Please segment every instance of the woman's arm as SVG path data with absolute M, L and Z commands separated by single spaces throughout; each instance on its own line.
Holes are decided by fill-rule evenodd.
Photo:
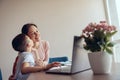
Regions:
M 47 64 L 48 64 L 49 59 L 50 47 L 49 42 L 47 41 L 45 41 L 44 46 L 45 56 L 44 63 Z
M 34 52 L 35 60 L 36 67 L 37 66 L 45 66 L 44 62 L 41 60 L 40 61 L 40 57 L 37 49 L 33 48 L 32 47 L 32 52 Z
M 49 60 L 49 55 L 50 49 L 49 42 L 43 40 L 43 42 L 42 40 L 40 44 L 42 45 L 38 47 L 40 47 L 39 50 L 35 48 L 32 49 L 32 51 L 34 54 L 33 53 L 36 65 L 40 65 L 38 66 L 43 65 L 47 65 Z M 40 59 L 40 55 L 42 54 L 43 56 L 42 55 L 43 59 Z M 42 52 L 42 53 L 41 54 L 41 52 Z
M 35 60 L 39 60 L 40 58 L 38 51 L 36 48 L 32 48 L 32 52 L 34 53 Z

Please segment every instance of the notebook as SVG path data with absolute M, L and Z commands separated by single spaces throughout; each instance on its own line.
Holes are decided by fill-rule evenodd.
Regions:
M 46 73 L 59 74 L 73 74 L 85 71 L 91 69 L 90 66 L 88 58 L 88 54 L 87 53 L 84 49 L 83 46 L 84 42 L 83 38 L 82 38 L 79 36 L 74 36 L 73 41 L 73 47 L 72 56 L 72 60 L 73 61 L 64 63 L 64 65 L 57 67 L 52 68 L 46 71 Z

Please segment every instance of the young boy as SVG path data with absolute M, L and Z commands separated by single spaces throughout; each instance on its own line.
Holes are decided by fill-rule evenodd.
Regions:
M 33 42 L 27 35 L 23 34 L 20 34 L 16 36 L 12 41 L 12 45 L 14 49 L 15 50 L 19 52 L 18 57 L 17 65 L 16 66 L 16 70 L 14 78 L 16 80 L 26 80 L 28 78 L 29 74 L 29 73 L 36 72 L 48 69 L 52 67 L 56 67 L 60 65 L 60 63 L 54 62 L 54 63 L 43 66 L 34 66 L 37 64 L 35 64 L 33 56 L 31 52 L 32 51 L 33 43 Z

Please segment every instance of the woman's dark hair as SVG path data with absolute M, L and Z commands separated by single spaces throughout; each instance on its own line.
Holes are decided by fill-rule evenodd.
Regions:
M 12 41 L 12 46 L 14 49 L 15 50 L 21 52 L 25 51 L 26 47 L 25 45 L 26 43 L 26 35 L 21 33 L 22 34 L 19 34 L 15 37 L 14 38 Z
M 21 30 L 21 32 L 27 35 L 30 27 L 33 26 L 37 27 L 36 28 L 38 27 L 34 24 L 32 23 L 28 23 L 24 25 L 23 26 Z

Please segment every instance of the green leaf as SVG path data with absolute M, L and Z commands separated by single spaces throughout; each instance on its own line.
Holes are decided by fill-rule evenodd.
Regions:
M 107 44 L 108 47 L 113 47 L 114 45 L 114 44 L 110 42 L 110 43 Z
M 113 54 L 112 50 L 107 47 L 106 46 L 106 50 L 109 54 Z
M 89 47 L 88 46 L 84 46 L 84 49 L 89 50 Z
M 118 31 L 113 31 L 115 32 L 107 33 L 106 34 L 107 37 L 111 37 Z

